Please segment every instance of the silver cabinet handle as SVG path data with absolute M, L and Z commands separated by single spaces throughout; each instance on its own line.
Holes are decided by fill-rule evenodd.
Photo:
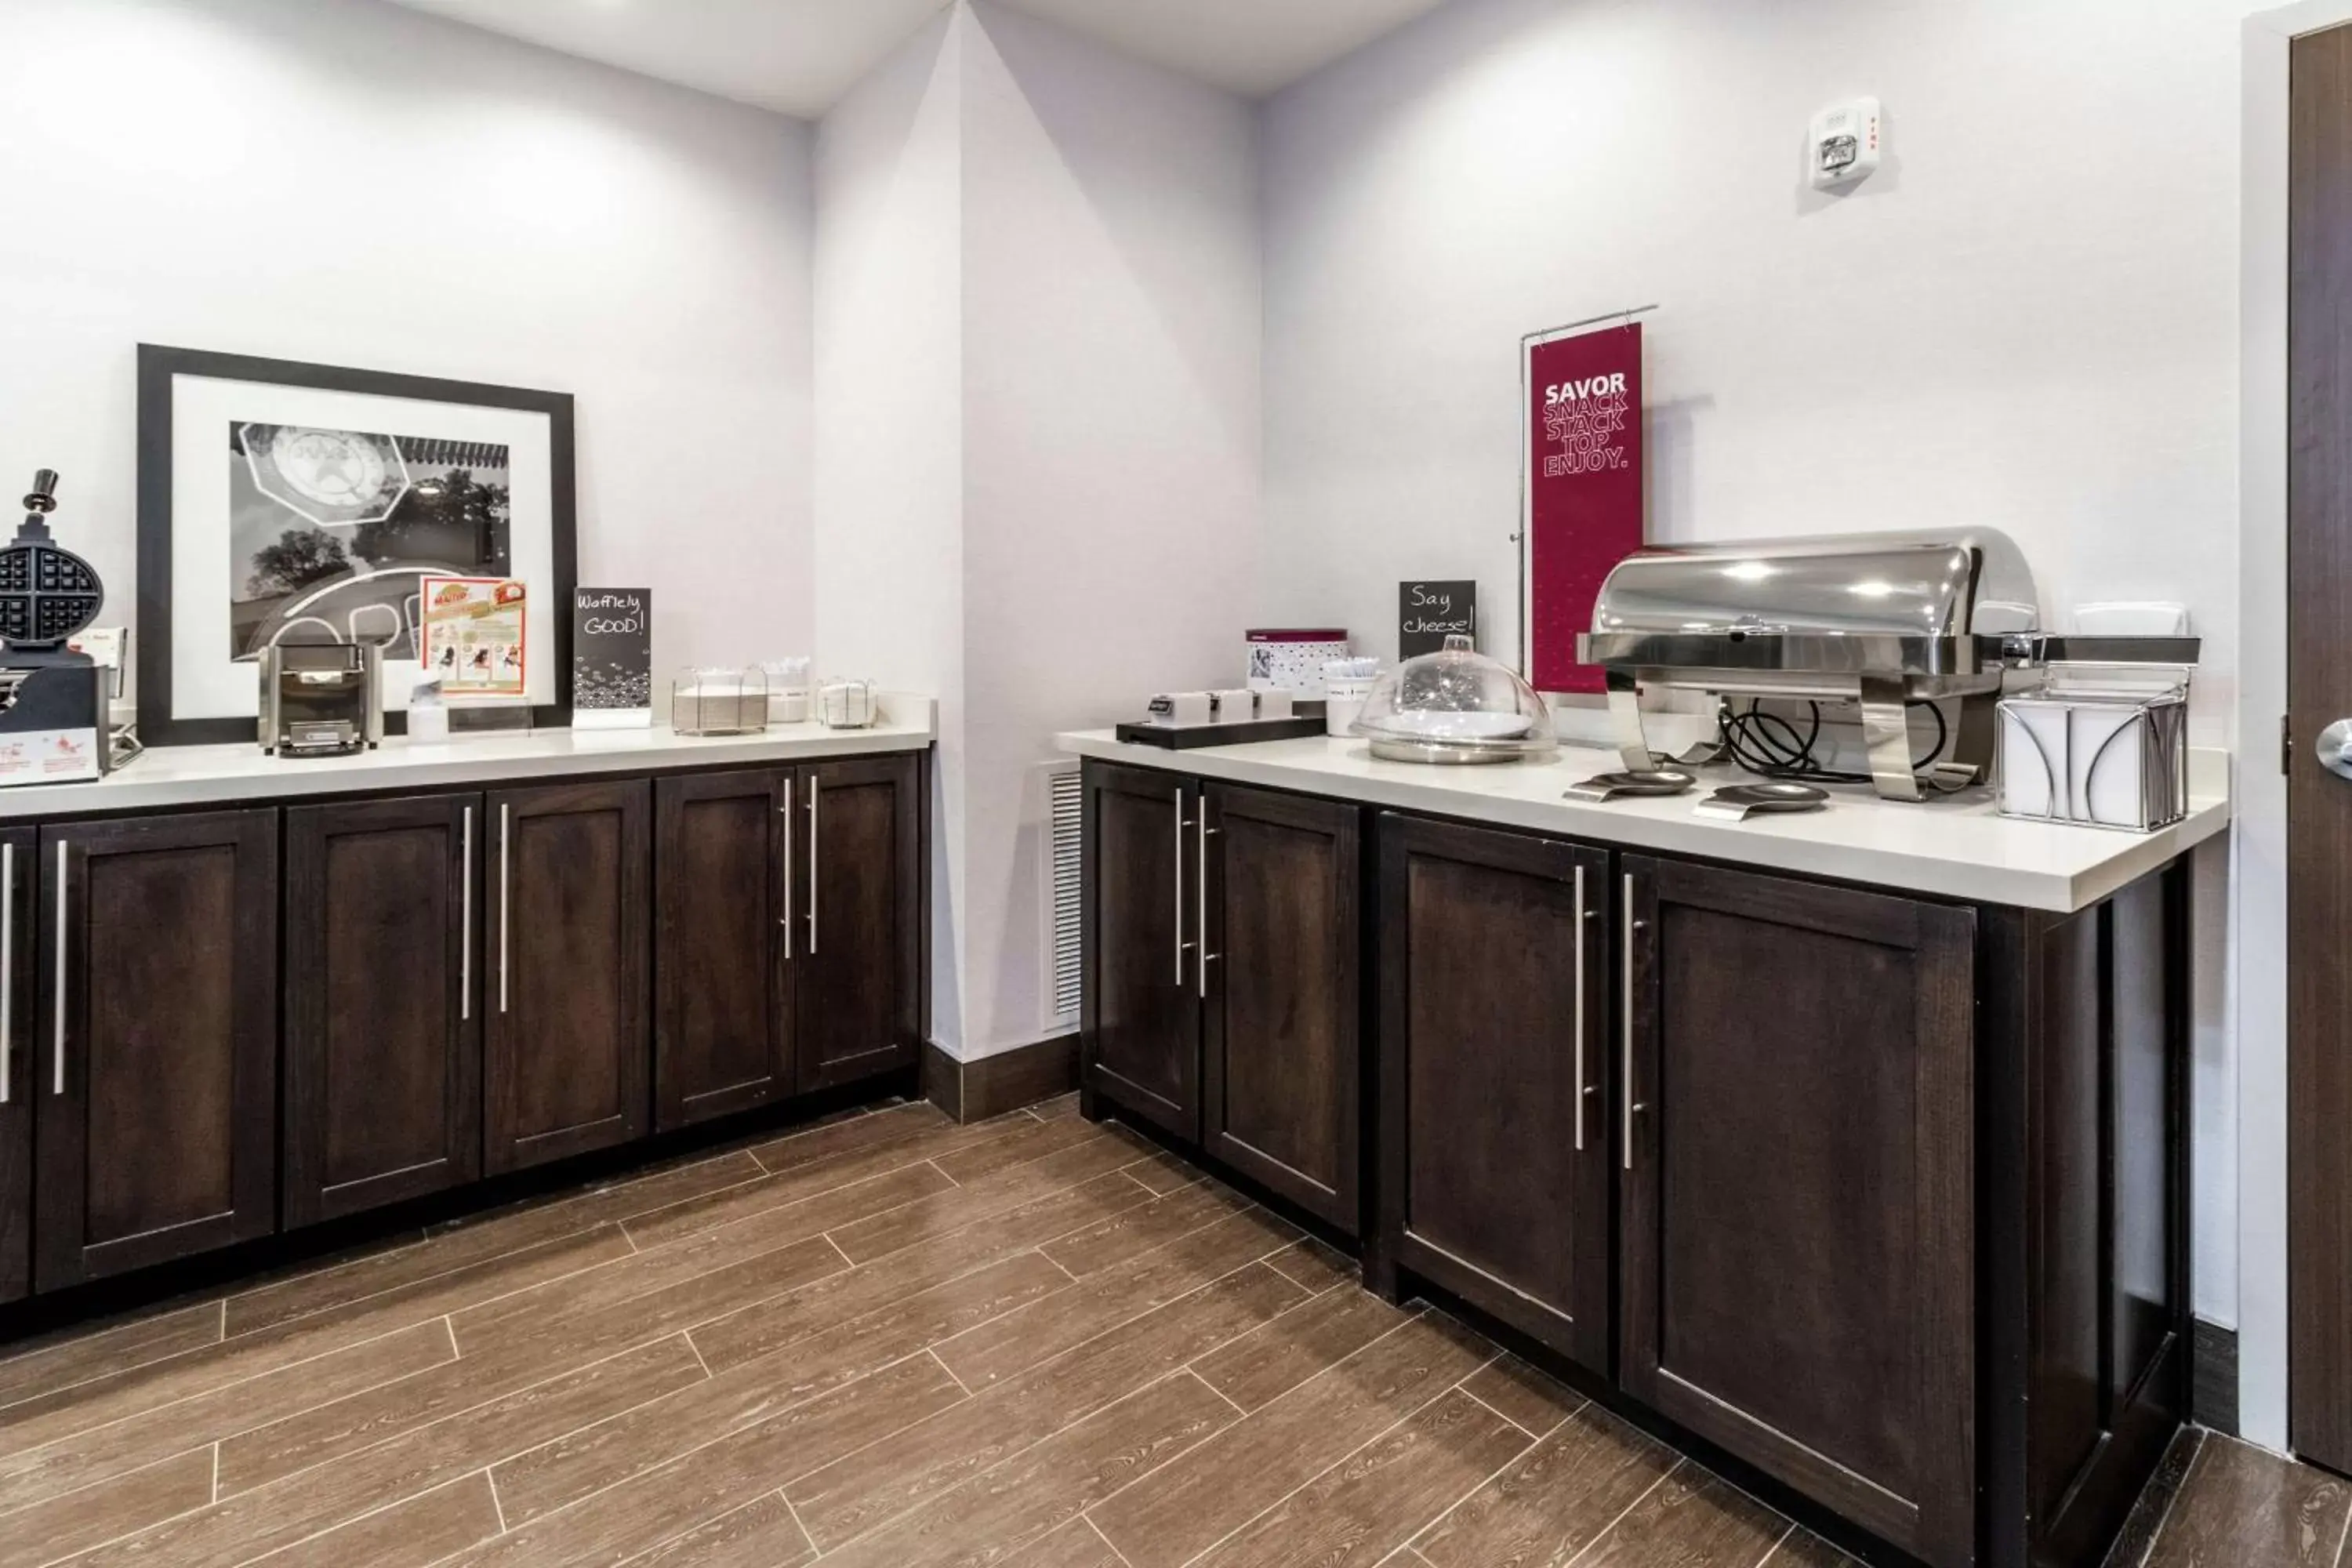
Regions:
M 783 803 L 779 812 L 782 819 L 782 862 L 783 888 L 781 922 L 783 931 L 783 958 L 788 963 L 792 957 L 793 844 L 793 807 L 792 777 L 788 774 L 782 779 Z
M 499 837 L 499 888 L 500 891 L 499 948 L 499 1010 L 502 1015 L 509 1011 L 509 935 L 511 921 L 510 865 L 510 805 L 503 802 L 500 808 Z
M 814 777 L 810 781 L 808 806 L 810 820 L 810 892 L 807 915 L 809 932 L 806 952 L 813 957 L 818 952 L 819 888 L 821 866 L 821 844 L 819 805 L 821 794 L 821 782 Z
M 461 1021 L 470 1019 L 473 832 L 473 807 L 469 805 L 462 808 L 461 899 Z
M 0 1105 L 10 1102 L 13 1088 L 13 1012 L 15 934 L 14 930 L 15 872 L 13 843 L 0 844 Z
M 1208 963 L 1220 955 L 1207 952 L 1208 919 L 1207 847 L 1206 840 L 1215 830 L 1209 827 L 1206 819 L 1206 798 L 1203 795 L 1197 811 L 1196 912 L 1196 968 L 1199 998 L 1205 1001 L 1208 996 Z
M 1175 792 L 1173 826 L 1174 917 L 1173 926 L 1175 984 L 1181 989 L 1185 982 L 1184 954 L 1188 944 L 1182 939 L 1184 906 L 1181 868 L 1183 858 L 1183 836 L 1186 821 L 1183 813 L 1183 794 L 1181 784 Z
M 61 839 L 57 847 L 56 929 L 55 932 L 54 1076 L 53 1095 L 60 1097 L 66 1094 L 67 989 L 68 930 L 68 843 Z
M 1574 868 L 1573 883 L 1575 918 L 1572 929 L 1573 958 L 1573 993 L 1574 1150 L 1580 1153 L 1585 1149 L 1585 1097 L 1586 963 L 1583 923 L 1585 915 L 1586 868 L 1580 863 Z
M 1625 931 L 1622 942 L 1622 1060 L 1623 1109 L 1622 1131 L 1623 1170 L 1633 1169 L 1633 1116 L 1643 1108 L 1634 1100 L 1634 937 L 1645 925 L 1635 918 L 1635 879 L 1630 872 L 1623 877 L 1623 901 Z

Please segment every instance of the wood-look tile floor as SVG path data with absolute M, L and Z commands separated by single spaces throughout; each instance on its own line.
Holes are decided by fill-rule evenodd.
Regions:
M 1433 1310 L 1393 1309 L 1356 1288 L 1351 1267 L 1275 1216 L 1120 1129 L 1085 1124 L 1067 1099 L 987 1123 L 957 1127 L 924 1103 L 896 1105 L 442 1228 L 205 1300 L 0 1354 L 0 1564 L 519 1565 L 842 1564 L 844 1568 L 1238 1568 L 1293 1564 L 1496 1568 L 1833 1568 L 1851 1560 Z M 2154 1568 L 2255 1561 L 2193 1523 L 2200 1489 L 2259 1494 L 2238 1456 L 2207 1444 L 2155 1534 Z M 2305 1528 L 2317 1563 L 2340 1546 L 2345 1489 L 2334 1481 L 2263 1493 L 2264 1517 Z

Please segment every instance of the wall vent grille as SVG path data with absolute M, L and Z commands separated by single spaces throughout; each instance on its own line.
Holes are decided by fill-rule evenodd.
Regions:
M 1081 775 L 1075 767 L 1054 773 L 1049 779 L 1049 832 L 1047 921 L 1045 947 L 1049 956 L 1048 1016 L 1046 1027 L 1076 1028 L 1081 1005 Z

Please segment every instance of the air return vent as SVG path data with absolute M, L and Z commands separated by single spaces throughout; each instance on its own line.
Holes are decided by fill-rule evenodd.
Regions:
M 1074 763 L 1056 765 L 1047 777 L 1047 847 L 1044 860 L 1045 880 L 1043 949 L 1046 958 L 1045 1028 L 1065 1031 L 1077 1027 L 1081 999 L 1081 775 Z

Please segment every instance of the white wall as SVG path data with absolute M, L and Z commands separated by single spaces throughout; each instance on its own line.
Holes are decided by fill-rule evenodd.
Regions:
M 969 15 L 964 61 L 965 601 L 969 768 L 965 1051 L 976 1057 L 1045 1036 L 1039 931 L 1042 794 L 1034 773 L 1056 731 L 1130 718 L 1152 689 L 1236 684 L 1258 548 L 1260 287 L 1254 110 L 1244 102 L 998 5 L 976 5 Z
M 2185 600 L 2206 640 L 2195 714 L 2200 744 L 2231 739 L 2237 644 L 2238 105 L 2241 0 L 1991 0 L 1893 6 L 1864 0 L 1460 0 L 1276 97 L 1265 114 L 1266 620 L 1349 626 L 1391 651 L 1396 582 L 1410 575 L 1480 578 L 1491 648 L 1517 647 L 1517 339 L 1530 330 L 1652 300 L 1645 373 L 1651 539 L 1666 541 L 1910 526 L 1990 524 L 2012 533 L 2035 566 L 2049 615 L 2092 597 Z M 2237 1322 L 2235 1098 L 2222 931 L 2225 865 L 2220 851 L 2200 858 L 2195 1238 L 2198 1311 Z M 1802 130 L 1815 109 L 1862 92 L 1885 100 L 1888 163 L 1851 195 L 1821 195 L 1802 187 Z
M 932 693 L 939 701 L 940 741 L 933 786 L 933 1038 L 952 1053 L 962 1045 L 961 983 L 966 899 L 962 870 L 967 790 L 963 572 L 963 450 L 961 18 L 946 13 L 900 47 L 820 123 L 816 140 L 815 368 L 817 394 L 814 489 L 816 646 L 822 673 L 866 676 L 895 689 Z
M 139 341 L 572 392 L 578 401 L 580 580 L 653 587 L 658 666 L 803 650 L 813 632 L 808 584 L 810 139 L 806 126 L 410 13 L 355 0 L 6 0 L 0 9 L 0 187 L 9 211 L 0 255 L 0 488 L 13 498 L 37 465 L 60 469 L 63 537 L 93 559 L 110 586 L 107 619 L 134 619 L 134 346 Z
M 1043 763 L 1057 729 L 1112 722 L 1166 684 L 1235 679 L 1257 538 L 1259 299 L 1254 111 L 1244 102 L 994 5 L 960 5 L 895 55 L 820 124 L 817 158 L 817 608 L 822 662 L 939 694 L 941 716 L 934 866 L 933 1039 L 968 1060 L 1045 1037 L 1040 876 Z

